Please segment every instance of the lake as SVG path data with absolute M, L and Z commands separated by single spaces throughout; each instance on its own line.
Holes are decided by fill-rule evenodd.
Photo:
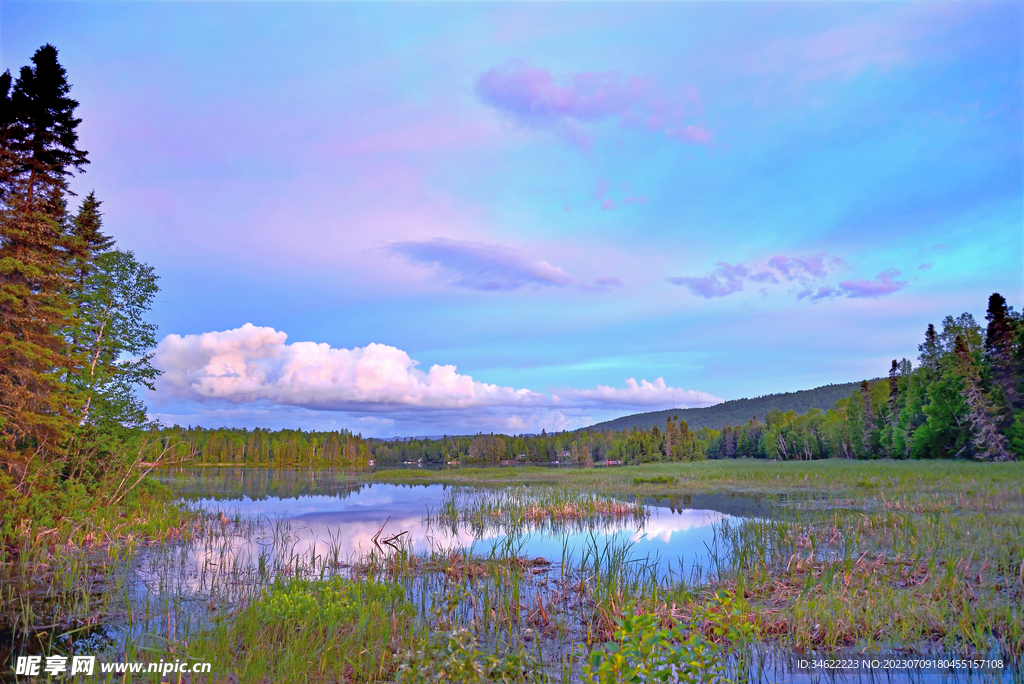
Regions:
M 484 557 L 511 547 L 519 557 L 569 563 L 580 556 L 583 547 L 628 547 L 632 557 L 657 565 L 660 574 L 689 572 L 695 565 L 706 567 L 716 543 L 716 526 L 737 516 L 763 514 L 767 506 L 763 501 L 741 496 L 708 496 L 676 500 L 621 496 L 617 501 L 631 508 L 622 515 L 587 515 L 519 520 L 507 508 L 557 495 L 558 489 L 542 486 L 476 487 L 437 485 L 356 484 L 345 471 L 250 468 L 191 468 L 162 473 L 156 478 L 172 487 L 188 504 L 232 522 L 248 521 L 259 526 L 256 534 L 236 536 L 231 546 L 230 559 L 235 566 L 256 565 L 262 553 L 267 563 L 268 541 L 274 530 L 288 529 L 287 553 L 299 557 L 331 557 L 348 563 L 381 548 L 380 540 L 396 537 L 412 553 L 463 551 Z M 506 514 L 475 520 L 468 514 L 454 521 L 439 514 L 446 505 L 476 510 L 501 498 L 508 499 L 510 490 L 517 500 L 506 504 Z M 206 550 L 197 550 L 189 562 L 206 557 Z M 601 501 L 617 499 L 602 495 Z

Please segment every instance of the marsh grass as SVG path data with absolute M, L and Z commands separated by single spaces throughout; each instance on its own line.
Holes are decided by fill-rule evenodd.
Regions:
M 43 577 L 36 586 L 3 583 L 5 615 L 25 637 L 18 648 L 42 652 L 99 652 L 109 660 L 197 659 L 214 663 L 213 681 L 429 681 L 446 663 L 507 676 L 509 681 L 584 681 L 587 654 L 625 640 L 620 633 L 627 618 L 648 616 L 635 623 L 677 648 L 684 639 L 729 653 L 728 677 L 762 681 L 765 665 L 782 661 L 761 647 L 821 653 L 882 649 L 1000 655 L 1020 667 L 1024 645 L 1021 604 L 1024 592 L 1024 470 L 1020 464 L 988 465 L 954 463 L 709 463 L 590 471 L 519 470 L 517 477 L 532 484 L 481 495 L 454 494 L 428 516 L 438 525 L 457 523 L 487 530 L 502 524 L 510 534 L 491 547 L 440 548 L 417 554 L 405 538 L 360 556 L 343 556 L 339 537 L 306 544 L 289 521 L 243 518 L 227 509 L 190 518 L 164 543 L 77 548 L 62 552 L 32 547 L 16 554 L 12 577 Z M 518 529 L 604 518 L 603 501 L 691 495 L 707 491 L 762 492 L 773 502 L 769 514 L 720 521 L 706 563 L 672 566 L 667 559 L 638 556 L 630 543 L 603 543 L 595 533 L 575 551 L 564 542 L 560 560 L 525 559 Z M 489 468 L 432 473 L 392 471 L 399 482 L 442 480 L 476 488 L 489 483 Z M 733 648 L 713 607 L 727 594 L 731 622 L 754 642 L 748 650 Z M 675 483 L 637 481 L 633 478 L 675 478 Z M 59 610 L 55 619 L 43 607 L 48 601 Z M 585 515 L 548 515 L 564 509 Z M 636 516 L 641 504 L 625 503 Z

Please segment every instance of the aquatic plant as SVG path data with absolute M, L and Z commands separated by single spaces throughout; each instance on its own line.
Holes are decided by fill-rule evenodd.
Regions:
M 529 651 L 521 647 L 512 647 L 500 655 L 481 651 L 480 646 L 470 630 L 462 628 L 448 632 L 432 634 L 418 641 L 413 648 L 406 652 L 395 674 L 397 684 L 423 684 L 439 682 L 448 682 L 464 684 L 517 684 L 544 680 L 537 661 Z

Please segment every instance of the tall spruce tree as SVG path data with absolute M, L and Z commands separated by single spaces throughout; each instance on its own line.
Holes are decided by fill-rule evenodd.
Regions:
M 79 103 L 67 96 L 70 88 L 54 47 L 46 44 L 32 56 L 33 66 L 24 66 L 14 84 L 8 71 L 0 80 L 0 250 L 0 446 L 9 461 L 20 444 L 28 443 L 44 451 L 57 450 L 73 425 L 69 419 L 75 403 L 63 381 L 62 369 L 73 366 L 63 333 L 72 315 L 68 294 L 69 283 L 65 201 L 68 179 L 88 163 L 87 152 L 78 148 L 77 128 L 81 120 L 73 115 Z
M 941 349 L 939 343 L 938 334 L 933 324 L 929 323 L 926 330 L 925 336 L 925 340 L 918 348 L 920 353 L 919 358 L 921 367 L 933 372 L 938 370 L 941 353 Z
M 1015 363 L 1018 319 L 1014 314 L 1012 307 L 1008 307 L 1004 297 L 997 293 L 990 295 L 986 317 L 987 325 L 984 345 L 985 349 L 985 358 L 989 367 L 994 388 L 999 408 L 1003 429 L 1007 428 L 1014 421 L 1014 410 L 1021 407 L 1018 386 L 1018 369 Z

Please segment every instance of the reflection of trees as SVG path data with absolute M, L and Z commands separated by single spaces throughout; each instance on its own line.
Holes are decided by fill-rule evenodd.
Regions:
M 153 477 L 170 487 L 180 497 L 187 500 L 205 499 L 226 500 L 236 500 L 246 497 L 252 500 L 262 500 L 270 498 L 294 499 L 306 496 L 333 496 L 343 499 L 361 491 L 365 485 L 355 483 L 345 469 L 290 469 L 247 467 L 220 467 L 216 468 L 183 468 L 163 471 Z
M 718 492 L 710 493 L 675 494 L 657 497 L 646 497 L 643 502 L 650 506 L 666 507 L 677 513 L 690 509 L 712 510 L 732 516 L 741 517 L 763 517 L 776 515 L 779 509 L 786 507 L 795 503 L 802 503 L 812 499 L 823 498 L 821 494 L 780 492 L 775 494 L 759 492 Z

